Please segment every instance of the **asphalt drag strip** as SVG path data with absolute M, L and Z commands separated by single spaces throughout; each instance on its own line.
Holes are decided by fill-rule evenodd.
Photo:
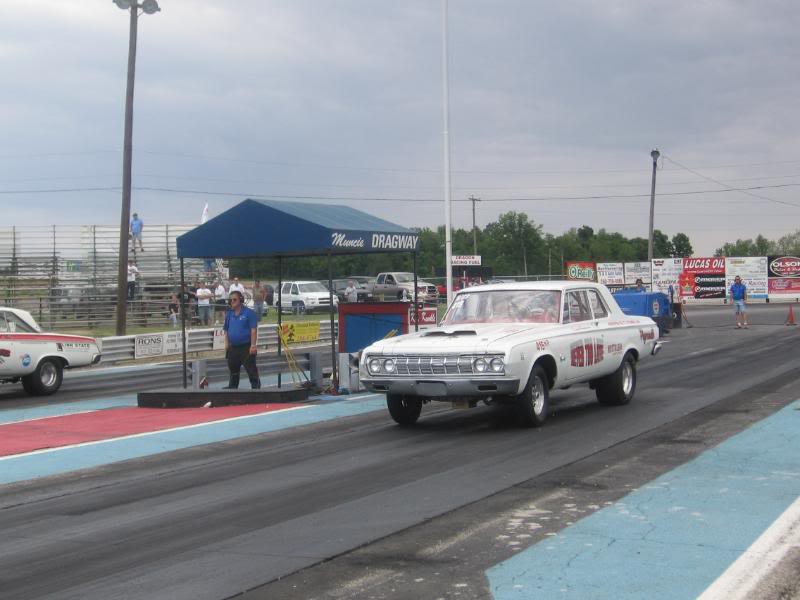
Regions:
M 493 600 L 545 598 L 594 599 L 691 599 L 701 594 L 800 493 L 800 403 L 797 399 L 797 374 L 789 371 L 651 431 L 452 512 L 242 595 L 245 599 L 390 599 L 447 598 Z M 763 581 L 748 599 L 794 599 L 800 586 L 798 551 L 790 551 L 776 570 L 761 574 Z M 691 465 L 693 460 L 705 463 L 706 472 L 671 488 L 666 482 Z M 659 506 L 661 523 L 642 507 L 654 503 L 654 490 L 670 493 L 669 505 Z M 734 465 L 721 466 L 714 462 L 727 443 Z M 779 490 L 769 491 L 769 480 L 779 480 Z M 767 454 L 770 444 L 780 460 Z M 750 452 L 752 472 L 745 473 Z M 680 518 L 670 523 L 663 515 Z M 708 490 L 698 485 L 710 481 Z M 649 545 L 641 539 L 652 536 Z

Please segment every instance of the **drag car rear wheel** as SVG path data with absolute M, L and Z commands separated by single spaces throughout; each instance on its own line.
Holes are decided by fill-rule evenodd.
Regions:
M 624 357 L 620 367 L 613 373 L 597 381 L 596 390 L 596 395 L 599 402 L 604 405 L 623 405 L 628 404 L 633 397 L 635 391 L 637 378 L 635 357 L 628 351 Z
M 387 394 L 387 405 L 389 412 L 392 417 L 399 425 L 404 426 L 413 425 L 418 419 L 421 413 L 422 403 L 422 399 L 412 396 L 408 396 L 396 394 Z
M 29 394 L 39 396 L 54 394 L 59 388 L 63 379 L 63 368 L 61 362 L 56 359 L 48 358 L 44 358 L 39 364 L 33 373 L 22 378 L 24 388 Z

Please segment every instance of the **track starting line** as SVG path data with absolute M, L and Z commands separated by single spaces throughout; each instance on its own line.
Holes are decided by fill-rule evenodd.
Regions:
M 0 425 L 0 458 L 41 450 L 123 437 L 213 422 L 233 418 L 261 414 L 302 406 L 296 403 L 277 403 L 220 407 L 214 408 L 180 409 L 172 410 L 131 407 L 112 408 L 84 413 L 57 416 Z

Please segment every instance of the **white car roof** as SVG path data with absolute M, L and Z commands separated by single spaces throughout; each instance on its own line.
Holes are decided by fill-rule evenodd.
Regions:
M 588 281 L 574 280 L 553 280 L 549 281 L 521 282 L 491 284 L 472 286 L 458 291 L 457 294 L 479 291 L 510 290 L 550 290 L 561 291 L 579 288 L 583 289 L 590 288 L 606 290 L 607 288 L 603 285 Z
M 41 331 L 41 329 L 34 318 L 30 312 L 20 309 L 8 307 L 4 307 L 0 306 L 0 311 L 3 311 L 12 313 L 38 331 Z

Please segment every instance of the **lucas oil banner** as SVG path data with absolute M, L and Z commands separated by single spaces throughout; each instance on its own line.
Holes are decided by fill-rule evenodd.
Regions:
M 726 296 L 725 257 L 710 257 L 708 258 L 683 258 L 683 272 L 679 279 L 680 294 L 684 297 L 692 297 L 696 299 L 724 299 Z

